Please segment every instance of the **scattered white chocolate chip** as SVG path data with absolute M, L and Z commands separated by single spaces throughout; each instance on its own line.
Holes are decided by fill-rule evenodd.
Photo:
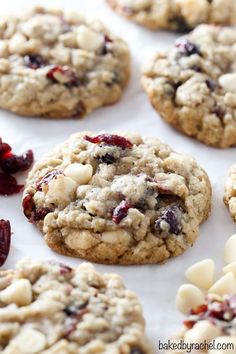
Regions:
M 25 50 L 26 38 L 21 34 L 15 34 L 11 39 L 9 42 L 9 50 L 11 54 L 25 54 Z
M 196 307 L 204 303 L 204 295 L 203 293 L 199 288 L 194 285 L 188 284 L 183 284 L 178 290 L 176 297 L 176 300 L 175 300 L 177 308 L 183 313 L 188 314 L 191 309 Z
M 26 279 L 20 279 L 15 281 L 5 289 L 0 292 L 0 300 L 5 303 L 8 304 L 14 303 L 19 306 L 24 306 L 29 305 L 32 301 L 32 290 L 31 283 Z
M 231 263 L 235 261 L 236 261 L 236 234 L 232 235 L 227 241 L 225 245 L 224 252 L 224 259 L 226 263 Z
M 229 272 L 222 277 L 209 289 L 209 293 L 211 293 L 221 295 L 227 294 L 230 295 L 234 294 L 236 291 L 236 280 L 233 273 L 231 272 Z
M 47 187 L 46 200 L 47 203 L 51 203 L 62 204 L 64 205 L 72 200 L 75 194 L 77 186 L 74 180 L 70 178 L 63 175 L 56 176 L 58 177 L 50 181 Z
M 214 345 L 215 348 L 217 348 L 218 344 L 223 349 L 209 349 L 208 353 L 211 354 L 235 354 L 236 346 L 236 338 L 232 336 L 217 336 L 219 337 L 215 338 Z M 228 347 L 227 349 L 225 348 Z
M 126 245 L 129 244 L 130 240 L 130 234 L 127 232 L 123 230 L 119 230 L 115 231 L 111 231 L 103 232 L 101 237 L 103 241 L 109 243 L 114 244 L 121 243 Z
M 38 331 L 34 329 L 23 329 L 11 342 L 9 350 L 10 349 L 11 349 L 10 353 L 13 353 L 13 349 L 15 349 L 14 353 L 23 354 L 33 354 L 38 353 L 45 349 L 46 345 L 46 339 L 45 335 Z
M 80 185 L 84 185 L 88 183 L 92 177 L 93 173 L 93 169 L 91 165 L 89 164 L 84 165 L 79 163 L 75 163 L 68 165 L 64 171 L 65 176 L 72 178 L 76 183 Z
M 214 261 L 211 259 L 206 259 L 192 265 L 192 266 L 188 268 L 185 274 L 187 279 L 194 284 L 202 288 L 206 289 L 210 288 L 213 284 L 214 279 L 215 265 Z
M 223 75 L 219 78 L 219 82 L 222 88 L 223 87 L 225 90 L 230 91 L 236 91 L 236 73 L 231 73 Z
M 236 262 L 232 262 L 234 263 L 231 263 L 227 265 L 223 268 L 223 273 L 225 274 L 231 272 L 233 273 L 236 278 Z
M 103 45 L 104 39 L 102 35 L 102 34 L 96 32 L 91 30 L 86 26 L 82 25 L 78 27 L 77 34 L 77 38 L 78 46 L 84 50 L 93 51 L 97 50 Z
M 203 320 L 196 323 L 193 328 L 185 332 L 184 341 L 188 343 L 202 343 L 205 341 L 208 343 L 212 341 L 215 338 L 221 335 L 221 329 L 218 327 L 212 324 L 208 321 L 207 320 Z

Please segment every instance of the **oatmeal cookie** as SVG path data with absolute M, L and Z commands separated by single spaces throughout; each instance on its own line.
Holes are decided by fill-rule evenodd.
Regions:
M 107 353 L 121 354 L 148 354 L 152 352 L 145 336 L 145 325 L 140 304 L 136 295 L 125 288 L 121 278 L 115 274 L 98 274 L 92 265 L 84 263 L 73 269 L 63 264 L 54 261 L 42 263 L 29 260 L 21 260 L 14 269 L 0 271 L 0 352 L 8 354 L 54 354 L 58 353 L 75 354 Z
M 236 221 L 236 164 L 234 164 L 230 169 L 226 178 L 225 185 L 224 202 L 225 204 L 229 209 L 230 214 L 234 221 Z
M 64 13 L 59 10 L 48 10 L 38 7 L 19 18 L 13 17 L 0 19 L 0 107 L 22 115 L 31 116 L 40 116 L 52 118 L 66 118 L 71 117 L 80 118 L 101 106 L 114 103 L 120 98 L 129 78 L 130 66 L 129 50 L 126 43 L 114 35 L 98 21 L 89 22 L 77 13 Z
M 164 120 L 180 131 L 205 143 L 216 147 L 225 148 L 236 145 L 236 63 L 235 59 L 236 51 L 236 29 L 204 25 L 199 25 L 192 33 L 177 40 L 174 48 L 167 53 L 158 53 L 145 70 L 142 77 L 142 84 L 152 104 Z
M 207 175 L 191 157 L 172 151 L 170 147 L 153 138 L 148 138 L 127 134 L 120 135 L 110 134 L 95 135 L 88 132 L 73 134 L 67 141 L 54 149 L 35 165 L 29 175 L 23 197 L 23 206 L 26 217 L 40 229 L 48 246 L 62 254 L 84 258 L 96 262 L 112 264 L 139 264 L 163 262 L 169 258 L 180 254 L 193 244 L 199 233 L 199 224 L 209 215 L 211 200 L 211 188 Z
M 201 23 L 205 23 L 221 25 L 232 25 L 236 24 L 236 2 L 231 0 L 150 0 L 107 0 L 107 1 L 115 11 L 127 18 L 153 30 L 160 29 L 160 28 L 183 32 L 189 31 Z

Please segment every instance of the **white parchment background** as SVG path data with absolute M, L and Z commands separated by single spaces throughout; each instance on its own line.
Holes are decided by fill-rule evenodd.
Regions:
M 132 77 L 129 85 L 121 101 L 116 105 L 106 108 L 99 109 L 83 120 L 75 120 L 53 121 L 42 119 L 19 117 L 8 112 L 0 111 L 0 136 L 12 145 L 17 153 L 21 153 L 30 147 L 35 153 L 36 159 L 56 144 L 63 141 L 73 132 L 85 130 L 99 131 L 104 130 L 110 131 L 117 130 L 134 132 L 157 137 L 169 144 L 178 151 L 193 155 L 209 174 L 213 189 L 213 209 L 209 220 L 202 225 L 199 239 L 193 248 L 188 251 L 182 256 L 163 265 L 137 266 L 130 266 L 126 267 L 97 265 L 98 269 L 103 272 L 116 272 L 123 276 L 127 286 L 138 294 L 142 303 L 146 320 L 148 334 L 157 351 L 157 340 L 167 339 L 170 333 L 179 327 L 181 316 L 175 308 L 174 299 L 177 289 L 184 281 L 184 271 L 190 264 L 207 257 L 213 257 L 217 262 L 219 273 L 221 268 L 223 246 L 227 238 L 235 232 L 236 228 L 222 202 L 224 177 L 228 168 L 236 160 L 235 149 L 220 150 L 205 146 L 174 131 L 159 118 L 150 105 L 140 85 L 140 68 L 156 50 L 168 48 L 175 41 L 176 35 L 161 31 L 155 33 L 137 26 L 119 17 L 105 4 L 105 0 L 20 0 L 0 0 L 1 13 L 8 12 L 24 13 L 25 9 L 35 4 L 72 9 L 94 16 L 100 17 L 114 32 L 128 41 L 132 54 Z M 20 195 L 10 197 L 0 197 L 0 218 L 10 219 L 14 234 L 12 238 L 12 247 L 6 266 L 14 266 L 15 262 L 23 257 L 32 257 L 36 259 L 50 259 L 55 258 L 73 265 L 79 264 L 82 260 L 63 257 L 56 254 L 47 248 L 37 230 L 27 222 L 21 211 Z

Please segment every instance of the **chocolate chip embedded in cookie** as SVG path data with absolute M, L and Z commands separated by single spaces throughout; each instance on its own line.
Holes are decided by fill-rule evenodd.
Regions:
M 19 18 L 1 18 L 0 45 L 0 108 L 6 109 L 19 114 L 30 116 L 43 116 L 51 118 L 80 118 L 101 106 L 114 103 L 120 98 L 129 78 L 130 66 L 129 50 L 125 42 L 114 35 L 98 21 L 89 22 L 77 13 L 64 13 L 59 10 L 47 10 L 40 7 L 35 9 Z
M 162 262 L 169 258 L 180 254 L 193 244 L 198 235 L 200 223 L 209 215 L 211 200 L 211 188 L 207 175 L 191 157 L 176 153 L 168 146 L 153 138 L 144 138 L 133 135 L 101 134 L 97 135 L 85 132 L 72 135 L 66 142 L 58 146 L 35 165 L 28 178 L 23 200 L 23 206 L 26 217 L 40 229 L 47 244 L 56 251 L 67 255 L 84 258 L 92 261 L 111 264 L 138 264 Z
M 43 263 L 29 260 L 21 260 L 14 269 L 0 271 L 0 348 L 2 352 L 27 354 L 40 353 L 44 354 L 61 353 L 75 354 L 80 353 L 88 354 L 95 353 L 133 353 L 148 354 L 152 352 L 145 336 L 145 325 L 141 307 L 138 299 L 135 294 L 125 288 L 121 278 L 115 274 L 98 274 L 93 266 L 85 263 L 75 268 L 53 261 Z
M 186 32 L 200 24 L 205 23 L 221 25 L 231 25 L 236 24 L 236 3 L 231 0 L 214 0 L 212 1 L 206 0 L 131 0 L 107 0 L 107 1 L 115 11 L 127 18 L 151 29 L 168 29 L 181 32 Z
M 142 78 L 142 84 L 154 108 L 164 120 L 185 134 L 195 138 L 206 144 L 218 147 L 225 148 L 236 145 L 236 79 L 235 66 L 236 44 L 236 30 L 232 28 L 226 28 L 213 26 L 201 25 L 188 35 L 177 40 L 173 49 L 165 54 L 158 53 L 144 72 Z

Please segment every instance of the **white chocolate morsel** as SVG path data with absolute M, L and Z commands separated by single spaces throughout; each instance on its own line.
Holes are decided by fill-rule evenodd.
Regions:
M 82 185 L 84 185 L 88 183 L 92 177 L 93 173 L 93 169 L 91 165 L 89 164 L 84 165 L 79 163 L 73 163 L 66 167 L 65 171 L 64 172 L 65 176 L 69 177 L 74 180 L 77 184 Z
M 235 261 L 236 261 L 236 234 L 234 234 L 228 239 L 225 245 L 224 252 L 224 261 L 227 263 L 231 263 Z
M 228 74 L 223 75 L 219 78 L 219 82 L 221 86 L 222 87 L 227 91 L 236 91 L 236 73 L 230 73 Z
M 211 293 L 219 295 L 223 295 L 227 294 L 228 295 L 232 295 L 236 293 L 236 280 L 234 274 L 231 272 L 230 272 L 226 274 L 218 280 L 216 282 L 209 290 L 209 293 Z
M 233 273 L 236 278 L 236 262 L 233 262 L 227 265 L 223 268 L 223 273 L 225 274 L 231 272 Z
M 175 301 L 176 305 L 179 310 L 180 311 L 185 314 L 188 314 L 191 309 L 196 307 L 204 303 L 204 295 L 202 291 L 197 287 L 195 285 L 189 284 L 183 284 L 178 290 Z
M 187 331 L 186 332 L 184 336 L 184 341 L 188 343 L 202 343 L 205 341 L 208 343 L 212 341 L 215 338 L 221 335 L 222 333 L 220 328 L 214 325 L 208 321 L 207 320 L 203 320 L 196 323 L 193 328 Z
M 210 288 L 213 284 L 214 279 L 215 265 L 214 261 L 211 259 L 206 259 L 192 265 L 192 266 L 188 268 L 185 274 L 187 279 L 194 284 L 202 288 L 206 289 Z
M 217 347 L 219 343 L 222 348 L 222 349 L 213 349 L 208 351 L 209 354 L 235 354 L 236 350 L 236 338 L 232 336 L 220 336 L 216 338 L 214 343 L 214 347 Z M 223 347 L 227 346 L 229 348 L 223 348 Z
M 152 1 L 150 0 L 119 0 L 119 4 L 122 6 L 126 6 L 134 8 L 136 10 L 141 10 L 146 8 L 152 4 Z
M 40 352 L 45 349 L 47 343 L 46 342 L 46 338 L 44 334 L 34 329 L 23 329 L 11 342 L 7 349 L 7 353 L 12 354 L 16 353 L 19 354 L 35 354 Z
M 20 279 L 15 281 L 5 289 L 0 292 L 0 299 L 3 303 L 8 304 L 14 303 L 19 306 L 24 306 L 29 305 L 32 301 L 32 290 L 31 283 L 26 279 Z
M 77 33 L 77 38 L 78 46 L 82 49 L 90 51 L 90 50 L 93 51 L 99 49 L 103 45 L 104 39 L 102 35 L 101 34 L 91 30 L 86 26 L 82 25 L 78 28 Z
M 70 202 L 73 198 L 75 194 L 77 186 L 74 180 L 68 177 L 61 175 L 60 175 L 55 178 L 49 182 L 48 187 L 47 185 L 48 189 L 46 195 L 46 199 L 47 203 L 54 203 L 58 204 L 65 205 Z
M 120 243 L 128 245 L 130 241 L 130 234 L 127 232 L 123 230 L 118 230 L 116 231 L 111 231 L 103 232 L 101 237 L 103 241 L 108 243 L 115 244 Z

